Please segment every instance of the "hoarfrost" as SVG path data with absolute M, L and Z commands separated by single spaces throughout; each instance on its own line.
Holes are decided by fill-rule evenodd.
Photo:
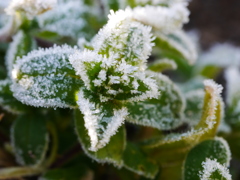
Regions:
M 37 17 L 41 29 L 48 31 L 55 32 L 63 36 L 69 36 L 75 38 L 81 37 L 85 37 L 88 35 L 82 31 L 88 24 L 89 23 L 83 16 L 90 11 L 92 11 L 89 7 L 85 5 L 80 1 L 71 1 L 64 3 L 60 3 L 53 9 Z
M 15 79 L 13 79 L 13 84 L 11 87 L 14 96 L 20 101 L 25 104 L 34 106 L 39 107 L 73 107 L 75 104 L 70 102 L 74 101 L 74 91 L 79 88 L 81 83 L 79 78 L 74 78 L 75 74 L 72 67 L 68 61 L 68 56 L 73 53 L 76 49 L 65 45 L 60 47 L 56 46 L 48 49 L 41 49 L 32 51 L 28 55 L 21 58 L 17 60 L 15 65 L 13 71 L 15 75 Z M 73 94 L 67 94 L 72 92 Z
M 78 94 L 77 93 L 78 98 L 77 105 L 78 103 L 80 109 L 84 116 L 85 126 L 88 131 L 88 134 L 90 138 L 91 143 L 91 147 L 88 150 L 95 151 L 105 146 L 110 140 L 111 136 L 115 135 L 118 129 L 124 121 L 126 116 L 128 115 L 128 110 L 124 107 L 120 109 L 116 109 L 108 110 L 113 112 L 112 116 L 109 116 L 109 113 L 104 110 L 103 107 L 99 106 L 94 102 L 90 102 L 90 100 L 86 98 L 85 98 L 83 90 L 80 90 Z M 104 124 L 108 124 L 106 125 L 104 127 Z
M 204 80 L 205 90 L 207 94 L 208 92 L 210 96 L 208 100 L 207 107 L 206 111 L 203 112 L 202 118 L 198 124 L 195 127 L 188 131 L 184 133 L 180 134 L 181 133 L 176 133 L 170 134 L 166 136 L 159 141 L 154 141 L 153 143 L 147 144 L 146 145 L 146 146 L 155 147 L 160 146 L 166 144 L 170 144 L 179 141 L 188 141 L 188 143 L 192 142 L 190 141 L 197 142 L 203 138 L 204 138 L 204 134 L 209 133 L 216 128 L 218 124 L 221 119 L 216 119 L 217 108 L 220 103 L 220 110 L 219 110 L 221 114 L 217 114 L 219 116 L 223 115 L 222 114 L 222 109 L 223 103 L 221 99 L 220 94 L 222 90 L 222 86 L 217 84 L 212 80 Z
M 228 169 L 225 166 L 225 165 L 220 164 L 216 159 L 212 160 L 208 158 L 206 158 L 206 159 L 202 164 L 203 170 L 201 171 L 199 171 L 199 176 L 201 180 L 207 180 L 211 177 L 212 173 L 216 172 L 216 171 L 221 174 L 223 178 L 226 178 L 226 180 L 230 180 L 232 179 Z
M 143 7 L 137 7 L 133 9 L 133 18 L 140 22 L 144 24 L 149 25 L 160 30 L 164 33 L 171 33 L 177 30 L 181 29 L 183 24 L 188 22 L 188 17 L 190 13 L 189 12 L 187 8 L 188 3 L 184 2 L 179 2 L 181 3 L 175 3 L 173 4 L 169 7 L 157 6 L 153 6 L 147 5 Z
M 33 19 L 36 15 L 40 14 L 48 10 L 53 8 L 56 5 L 57 1 L 58 0 L 12 0 L 10 4 L 6 9 L 6 12 L 10 15 L 14 15 L 16 11 L 22 11 L 26 14 L 29 19 Z

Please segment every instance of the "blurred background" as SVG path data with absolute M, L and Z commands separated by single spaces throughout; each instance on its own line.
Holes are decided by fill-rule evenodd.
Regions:
M 186 30 L 190 30 L 194 29 L 199 32 L 201 46 L 205 50 L 216 43 L 220 43 L 227 42 L 231 43 L 231 44 L 240 46 L 240 0 L 192 0 L 189 5 L 190 13 L 191 11 L 190 17 L 190 21 L 185 27 Z

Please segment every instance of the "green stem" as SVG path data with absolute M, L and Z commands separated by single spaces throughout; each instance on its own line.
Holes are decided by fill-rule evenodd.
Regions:
M 4 168 L 0 170 L 0 179 L 5 180 L 3 179 L 16 178 L 24 176 L 30 176 L 34 175 L 39 174 L 44 171 L 44 168 L 37 166 L 34 166 L 30 167 L 16 167 Z
M 43 166 L 47 168 L 47 167 L 51 166 L 51 165 L 55 160 L 57 155 L 58 145 L 58 139 L 57 132 L 53 123 L 49 122 L 48 122 L 47 126 L 48 126 L 49 133 L 51 134 L 52 140 L 52 144 L 51 151 L 49 157 L 43 164 Z

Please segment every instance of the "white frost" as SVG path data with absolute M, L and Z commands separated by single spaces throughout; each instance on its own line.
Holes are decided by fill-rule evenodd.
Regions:
M 84 116 L 84 120 L 86 129 L 88 130 L 88 134 L 90 138 L 91 143 L 91 147 L 88 149 L 92 151 L 96 151 L 99 149 L 103 147 L 109 142 L 111 137 L 116 134 L 117 130 L 121 125 L 124 122 L 125 118 L 128 114 L 127 110 L 124 106 L 122 109 L 112 109 L 112 110 L 114 114 L 112 117 L 103 117 L 105 116 L 104 112 L 101 107 L 98 107 L 94 102 L 90 102 L 89 99 L 85 98 L 82 90 L 81 89 L 77 95 L 78 97 L 77 105 L 78 104 L 80 109 Z M 101 126 L 102 121 L 108 124 L 104 128 L 102 124 Z M 99 129 L 103 131 L 103 133 L 99 133 Z
M 48 10 L 53 8 L 56 5 L 57 1 L 58 0 L 12 0 L 10 4 L 6 9 L 6 12 L 10 15 L 14 15 L 16 11 L 22 11 L 26 14 L 29 19 L 33 19 L 34 17 L 35 16 L 44 12 Z
M 216 159 L 212 160 L 208 158 L 206 158 L 206 160 L 202 163 L 203 171 L 201 171 L 199 172 L 199 176 L 201 180 L 209 180 L 212 174 L 213 173 L 217 171 L 222 175 L 222 177 L 226 178 L 226 180 L 230 180 L 232 179 L 228 169 L 227 169 L 225 165 L 220 164 Z
M 143 7 L 137 7 L 133 9 L 133 18 L 142 23 L 146 25 L 149 25 L 160 30 L 165 33 L 170 33 L 175 31 L 181 29 L 183 24 L 188 22 L 189 11 L 188 11 L 186 2 L 183 2 L 179 3 L 175 3 L 171 6 L 169 7 L 157 6 L 153 6 L 147 5 Z
M 69 76 L 66 76 L 66 72 L 61 73 L 57 72 L 62 69 L 73 69 L 68 61 L 68 56 L 73 53 L 76 49 L 69 47 L 71 46 L 64 45 L 62 46 L 55 46 L 51 48 L 45 49 L 40 49 L 32 51 L 22 58 L 17 60 L 13 68 L 13 84 L 11 87 L 14 97 L 20 101 L 25 104 L 34 106 L 39 107 L 70 107 L 62 100 L 65 99 L 68 91 L 70 87 L 68 85 L 73 83 L 73 78 Z M 66 93 L 62 93 L 57 95 L 58 91 L 66 91 Z M 61 84 L 57 83 L 61 81 Z

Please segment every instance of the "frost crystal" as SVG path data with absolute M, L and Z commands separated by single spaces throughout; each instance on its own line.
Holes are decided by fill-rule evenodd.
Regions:
M 25 13 L 29 19 L 33 19 L 35 15 L 41 14 L 48 10 L 53 8 L 57 2 L 57 0 L 12 0 L 12 1 L 8 7 L 7 6 L 6 12 L 10 15 L 14 15 L 16 11 L 21 11 Z
M 199 172 L 199 176 L 201 180 L 209 180 L 212 174 L 212 173 L 216 172 L 216 171 L 222 175 L 222 177 L 226 179 L 226 180 L 230 180 L 232 179 L 228 169 L 223 165 L 218 162 L 217 161 L 216 159 L 212 160 L 208 158 L 206 158 L 206 159 L 202 164 L 203 170 Z

